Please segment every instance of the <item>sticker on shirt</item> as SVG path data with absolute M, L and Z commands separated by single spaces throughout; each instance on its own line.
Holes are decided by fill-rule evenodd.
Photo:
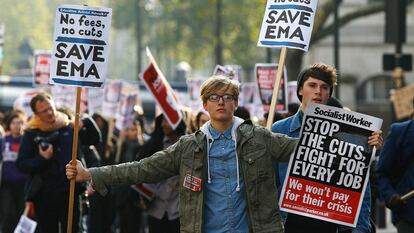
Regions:
M 197 191 L 197 192 L 201 191 L 201 187 L 202 181 L 200 178 L 193 176 L 187 173 L 184 179 L 183 185 L 184 187 L 193 191 Z

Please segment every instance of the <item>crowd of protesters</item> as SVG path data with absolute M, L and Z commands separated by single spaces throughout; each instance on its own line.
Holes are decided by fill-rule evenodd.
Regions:
M 56 109 L 53 99 L 48 93 L 41 93 L 32 98 L 30 105 L 33 114 L 29 117 L 18 109 L 3 115 L 1 131 L 0 217 L 1 233 L 13 232 L 25 208 L 34 207 L 32 217 L 38 224 L 36 232 L 41 233 L 66 232 L 69 189 L 69 178 L 87 182 L 78 182 L 75 189 L 75 200 L 72 232 L 89 233 L 102 233 L 225 232 L 375 232 L 375 225 L 370 222 L 372 190 L 368 184 L 357 225 L 354 229 L 279 211 L 277 204 L 286 170 L 288 160 L 299 135 L 303 113 L 308 103 L 315 102 L 342 107 L 339 101 L 331 97 L 336 80 L 335 68 L 322 64 L 316 64 L 302 71 L 298 79 L 298 96 L 302 103 L 291 103 L 287 114 L 275 113 L 272 130 L 264 129 L 267 119 L 267 114 L 261 117 L 263 121 L 253 122 L 248 109 L 238 105 L 239 85 L 234 81 L 229 81 L 222 77 L 211 77 L 202 87 L 200 96 L 204 109 L 194 113 L 183 110 L 183 121 L 173 130 L 163 114 L 159 115 L 153 122 L 146 122 L 144 115 L 136 113 L 134 123 L 126 129 L 112 130 L 110 120 L 99 113 L 82 116 L 79 131 L 78 158 L 81 162 L 74 166 L 68 164 L 71 159 L 74 118 L 73 113 L 65 109 Z M 414 232 L 413 198 L 404 201 L 401 196 L 414 189 L 414 169 L 413 148 L 414 128 L 412 119 L 403 124 L 393 125 L 391 132 L 385 140 L 384 149 L 379 150 L 378 179 L 379 196 L 393 212 L 393 222 L 400 232 Z M 239 160 L 250 153 L 264 153 L 259 168 L 269 172 L 260 183 L 251 183 L 255 175 L 245 166 L 251 162 Z M 190 179 L 202 177 L 202 186 L 187 187 L 179 182 L 181 176 Z M 371 146 L 382 147 L 382 132 L 374 132 L 368 142 Z M 237 143 L 235 131 L 241 139 L 252 137 L 256 148 Z M 203 151 L 197 145 L 207 137 L 208 151 Z M 191 157 L 192 153 L 199 154 L 205 158 Z M 186 191 L 201 188 L 201 193 Z M 254 193 L 256 189 L 267 191 L 259 194 Z M 400 134 L 409 135 L 399 140 Z M 271 131 L 289 135 L 272 134 Z M 401 174 L 394 175 L 395 170 L 399 170 Z M 253 195 L 256 201 L 252 202 Z

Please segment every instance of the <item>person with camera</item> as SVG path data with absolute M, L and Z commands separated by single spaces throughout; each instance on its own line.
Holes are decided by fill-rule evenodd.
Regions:
M 30 106 L 34 114 L 28 123 L 28 127 L 23 136 L 16 164 L 21 171 L 30 174 L 31 178 L 25 191 L 26 199 L 33 202 L 34 206 L 38 232 L 43 233 L 48 233 L 65 232 L 67 227 L 67 221 L 69 190 L 69 183 L 65 176 L 65 166 L 71 159 L 72 155 L 73 133 L 73 126 L 70 122 L 66 114 L 56 111 L 54 102 L 52 98 L 49 94 L 43 92 L 37 94 L 31 99 Z M 89 124 L 85 128 L 81 122 L 79 134 L 80 143 L 92 145 L 98 143 L 100 139 L 100 132 L 94 124 Z M 79 185 L 75 189 L 75 202 L 73 214 L 73 232 L 78 232 L 79 226 L 79 194 L 83 191 Z

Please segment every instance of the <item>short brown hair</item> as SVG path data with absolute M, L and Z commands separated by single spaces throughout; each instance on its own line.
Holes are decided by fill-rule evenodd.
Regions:
M 238 98 L 240 90 L 240 84 L 236 81 L 224 76 L 217 75 L 209 78 L 201 85 L 200 97 L 201 97 L 203 103 L 207 102 L 208 99 L 210 95 L 214 94 L 214 92 L 223 88 L 223 87 L 227 87 L 226 91 L 227 90 L 229 90 L 233 91 L 233 93 L 235 100 L 238 100 Z
M 45 92 L 41 92 L 32 97 L 32 98 L 30 102 L 30 107 L 33 113 L 36 113 L 36 109 L 35 109 L 37 102 L 41 102 L 46 100 L 51 101 L 52 101 L 52 97 L 47 93 Z
M 335 67 L 321 63 L 315 63 L 301 72 L 298 76 L 297 81 L 297 95 L 300 100 L 302 100 L 302 96 L 298 94 L 301 87 L 302 88 L 304 83 L 308 78 L 312 77 L 316 79 L 318 79 L 326 83 L 330 86 L 330 96 L 332 96 L 333 88 L 337 83 L 337 72 Z

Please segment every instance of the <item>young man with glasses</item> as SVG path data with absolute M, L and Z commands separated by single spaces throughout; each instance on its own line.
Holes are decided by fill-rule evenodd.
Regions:
M 283 227 L 279 217 L 278 202 L 274 167 L 276 162 L 288 160 L 296 144 L 296 140 L 280 134 L 274 134 L 262 127 L 255 126 L 249 121 L 244 121 L 232 115 L 238 106 L 239 86 L 237 82 L 221 76 L 213 76 L 204 82 L 201 88 L 201 97 L 204 109 L 210 114 L 210 120 L 203 125 L 201 129 L 190 135 L 182 136 L 179 141 L 168 148 L 138 162 L 95 168 L 85 169 L 78 160 L 76 167 L 69 164 L 65 167 L 68 179 L 74 179 L 78 182 L 91 181 L 95 190 L 102 194 L 106 194 L 108 186 L 116 184 L 155 183 L 175 175 L 179 175 L 180 217 L 181 232 L 201 233 L 224 232 L 240 233 L 253 232 L 283 232 Z

